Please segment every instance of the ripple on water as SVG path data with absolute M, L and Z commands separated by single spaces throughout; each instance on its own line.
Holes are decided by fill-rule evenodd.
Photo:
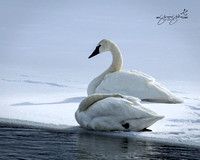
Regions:
M 154 142 L 137 140 L 124 137 L 117 137 L 99 135 L 92 133 L 64 133 L 49 131 L 38 129 L 14 128 L 0 127 L 0 159 L 66 159 L 68 160 L 73 159 L 107 159 L 111 160 L 114 159 L 118 160 L 123 159 L 185 159 L 183 158 L 192 159 L 198 159 L 200 156 L 200 148 L 195 148 L 180 146 L 175 146 L 167 144 Z

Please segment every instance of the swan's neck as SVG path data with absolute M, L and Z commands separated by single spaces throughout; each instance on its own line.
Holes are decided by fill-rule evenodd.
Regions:
M 93 80 L 91 82 L 89 85 L 87 90 L 88 94 L 89 95 L 95 93 L 96 89 L 101 82 L 108 73 L 116 72 L 117 71 L 121 70 L 121 69 L 123 62 L 122 56 L 118 47 L 113 43 L 111 43 L 111 47 L 110 51 L 112 55 L 112 63 L 109 68 Z
M 111 51 L 110 49 L 112 56 L 112 63 L 109 68 L 108 68 L 110 72 L 115 72 L 121 70 L 122 65 L 123 61 L 122 56 L 118 47 L 114 44 L 111 45 L 114 47 L 111 47 Z

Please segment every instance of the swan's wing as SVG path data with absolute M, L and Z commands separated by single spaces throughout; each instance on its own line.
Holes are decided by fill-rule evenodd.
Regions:
M 140 98 L 140 99 L 147 96 L 145 94 L 148 84 L 150 83 L 154 83 L 155 79 L 141 72 L 135 71 L 120 71 L 112 73 L 106 75 L 100 84 L 96 89 L 96 92 L 99 93 L 119 93 L 125 95 L 129 95 Z
M 136 71 L 119 71 L 117 72 L 111 73 L 106 75 L 100 84 L 96 89 L 96 93 L 105 93 L 109 94 L 114 93 L 119 93 L 123 95 L 128 95 L 140 98 L 140 99 L 145 100 L 160 102 L 177 103 L 179 103 L 183 101 L 181 100 L 171 93 L 168 89 L 156 82 L 154 78 L 144 73 Z
M 130 72 L 135 75 L 137 75 L 137 76 L 142 78 L 146 81 L 156 81 L 154 80 L 156 79 L 151 76 L 147 74 L 140 71 L 132 70 L 128 71 L 124 71 L 126 72 Z

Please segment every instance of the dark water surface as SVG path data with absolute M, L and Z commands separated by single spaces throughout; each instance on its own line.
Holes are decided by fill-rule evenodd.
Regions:
M 25 159 L 30 160 L 34 159 L 63 160 L 61 159 L 71 160 L 75 159 L 79 160 L 90 159 L 95 160 L 95 159 L 99 160 L 103 159 L 108 160 L 117 159 L 115 160 L 128 159 L 175 159 L 191 159 L 195 160 L 200 159 L 200 148 L 196 148 L 180 146 L 172 146 L 172 145 L 154 142 L 144 141 L 133 139 L 108 136 L 97 135 L 93 133 L 68 133 L 49 131 L 38 129 L 19 128 L 5 127 L 0 127 L 0 159 L 5 160 Z

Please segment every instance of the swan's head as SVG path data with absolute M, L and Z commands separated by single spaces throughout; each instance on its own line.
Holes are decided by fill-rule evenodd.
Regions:
M 98 44 L 96 48 L 93 52 L 88 58 L 91 58 L 97 55 L 102 52 L 110 51 L 111 47 L 113 43 L 112 41 L 106 39 L 102 39 L 104 40 L 101 40 Z

